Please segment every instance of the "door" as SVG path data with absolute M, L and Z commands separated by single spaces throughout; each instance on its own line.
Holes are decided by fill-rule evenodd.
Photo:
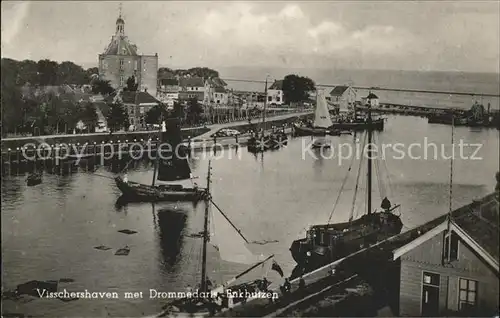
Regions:
M 422 289 L 421 302 L 422 303 L 421 314 L 423 316 L 439 316 L 439 282 L 440 278 L 438 274 L 424 272 L 424 280 L 422 285 Z

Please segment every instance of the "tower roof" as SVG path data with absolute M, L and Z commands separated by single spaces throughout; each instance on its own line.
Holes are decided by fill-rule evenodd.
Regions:
M 118 36 L 114 35 L 110 43 L 104 53 L 106 55 L 120 55 L 137 56 L 137 49 L 136 45 L 132 44 L 128 39 L 126 36 Z
M 124 24 L 125 23 L 123 19 L 122 20 L 121 16 L 116 20 L 116 24 Z

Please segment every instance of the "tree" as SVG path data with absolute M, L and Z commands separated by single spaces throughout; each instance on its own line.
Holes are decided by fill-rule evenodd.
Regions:
M 198 98 L 193 98 L 188 101 L 186 112 L 187 121 L 192 124 L 198 124 L 201 118 L 201 114 L 203 113 L 203 108 L 199 103 L 197 99 Z
M 171 117 L 175 118 L 179 118 L 183 119 L 184 117 L 184 107 L 178 102 L 174 102 L 173 109 L 172 114 L 171 112 Z
M 133 75 L 127 79 L 127 85 L 126 90 L 132 92 L 133 92 L 137 91 L 138 87 L 138 83 L 136 83 L 135 75 L 134 77 Z
M 198 77 L 211 78 L 215 77 L 219 77 L 219 73 L 216 71 L 212 69 L 205 67 L 197 67 L 189 69 L 187 71 L 191 76 Z
M 165 67 L 162 67 L 158 69 L 157 76 L 159 79 L 166 78 L 173 78 L 175 75 L 175 71 L 169 68 Z
M 145 123 L 148 124 L 158 124 L 163 113 L 163 117 L 166 118 L 168 117 L 168 114 L 163 104 L 160 104 L 153 107 L 146 113 L 145 118 Z
M 47 59 L 42 60 L 38 61 L 37 66 L 38 64 L 38 73 L 39 77 L 38 80 L 38 84 L 44 86 L 53 85 L 57 85 L 58 73 L 58 63 Z
M 95 105 L 89 102 L 85 103 L 83 107 L 80 111 L 79 118 L 89 130 L 89 131 L 93 131 L 95 126 L 96 126 L 98 121 L 98 117 Z
M 73 84 L 82 85 L 88 82 L 87 76 L 85 70 L 80 66 L 73 63 L 74 62 L 66 61 L 58 65 L 57 70 L 57 85 L 66 84 Z
M 115 91 L 112 86 L 111 87 L 110 81 L 100 80 L 102 79 L 96 79 L 92 84 L 92 92 L 95 94 L 100 94 L 104 96 L 106 96 L 111 95 Z
M 311 79 L 307 77 L 302 77 L 297 75 L 288 75 L 284 78 L 283 83 L 282 89 L 284 94 L 284 98 L 286 103 L 299 103 L 308 100 L 309 96 L 308 92 L 315 90 L 315 83 Z
M 111 132 L 117 131 L 126 127 L 130 126 L 129 118 L 124 106 L 120 103 L 113 103 L 109 105 L 109 111 L 107 115 L 107 123 L 109 128 Z

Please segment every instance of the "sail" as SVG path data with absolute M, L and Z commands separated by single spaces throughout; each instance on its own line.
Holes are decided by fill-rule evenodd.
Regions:
M 161 142 L 161 156 L 159 150 L 157 154 L 159 156 L 158 165 L 158 171 L 157 180 L 164 181 L 173 181 L 189 179 L 191 175 L 191 170 L 187 158 L 187 154 L 184 146 L 181 145 L 182 139 L 179 121 L 175 119 L 168 119 L 162 123 Z
M 210 242 L 218 249 L 221 259 L 229 262 L 245 264 L 253 264 L 259 262 L 260 258 L 249 251 L 244 240 L 236 230 L 224 217 L 219 211 L 214 211 L 211 222 L 214 230 L 210 239 Z
M 333 125 L 332 121 L 331 120 L 326 99 L 324 95 L 324 91 L 320 90 L 318 90 L 317 94 L 316 107 L 314 124 L 314 127 L 323 128 L 327 128 Z

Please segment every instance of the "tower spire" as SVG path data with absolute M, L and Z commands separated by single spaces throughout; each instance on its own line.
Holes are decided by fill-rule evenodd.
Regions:
M 124 36 L 124 21 L 122 17 L 122 4 L 120 1 L 119 6 L 119 16 L 117 20 L 116 21 L 116 35 L 120 36 Z

